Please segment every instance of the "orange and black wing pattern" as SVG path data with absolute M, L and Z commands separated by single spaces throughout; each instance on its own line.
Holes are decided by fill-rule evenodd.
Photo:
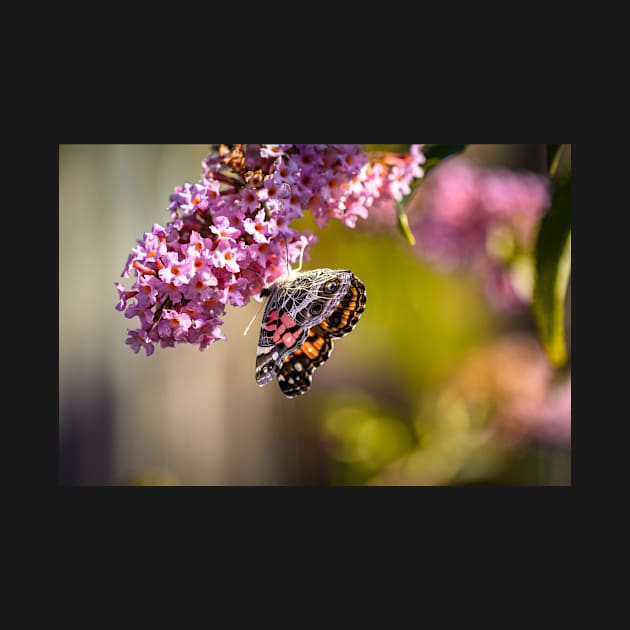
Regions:
M 346 335 L 354 329 L 358 321 L 366 306 L 366 294 L 365 285 L 353 274 L 349 289 L 329 317 L 320 324 L 323 331 L 334 337 L 341 337 Z
M 311 385 L 313 371 L 329 359 L 333 349 L 333 341 L 331 336 L 319 326 L 310 329 L 307 338 L 296 351 L 285 358 L 277 378 L 278 385 L 286 397 L 294 397 L 305 393 Z
M 307 337 L 296 350 L 286 357 L 277 376 L 278 385 L 286 397 L 295 397 L 305 393 L 310 388 L 312 381 L 312 374 L 315 369 L 327 361 L 331 354 L 334 346 L 333 339 L 345 336 L 354 329 L 366 305 L 366 291 L 364 285 L 357 277 L 353 275 L 349 288 L 330 315 L 318 325 L 309 329 Z

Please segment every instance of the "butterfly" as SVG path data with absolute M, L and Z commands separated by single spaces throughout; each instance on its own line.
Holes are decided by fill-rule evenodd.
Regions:
M 262 387 L 275 377 L 283 394 L 290 398 L 305 394 L 310 387 L 314 370 L 328 360 L 332 352 L 334 338 L 343 337 L 354 329 L 366 305 L 366 290 L 364 284 L 349 270 L 335 270 L 322 268 L 305 272 L 295 271 L 285 280 L 277 281 L 260 294 L 269 296 L 262 320 L 257 350 L 255 377 L 258 384 Z

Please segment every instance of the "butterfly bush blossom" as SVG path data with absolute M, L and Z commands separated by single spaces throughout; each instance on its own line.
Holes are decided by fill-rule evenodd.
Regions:
M 331 220 L 338 220 L 353 229 L 359 218 L 366 219 L 371 206 L 398 200 L 409 193 L 411 180 L 423 176 L 422 145 L 411 145 L 410 154 L 381 162 L 370 161 L 365 151 L 358 144 L 234 144 L 214 146 L 203 162 L 200 181 L 176 187 L 170 198 L 171 220 L 164 226 L 155 223 L 132 250 L 122 273 L 124 279 L 133 274 L 135 280 L 129 291 L 119 282 L 115 283 L 119 294 L 118 308 L 128 318 L 139 317 L 139 327 L 127 331 L 127 343 L 136 353 L 143 347 L 148 357 L 158 342 L 161 347 L 171 347 L 178 343 L 193 343 L 203 350 L 219 339 L 226 339 L 220 330 L 227 305 L 244 306 L 251 298 L 259 299 L 262 289 L 284 274 L 288 263 L 295 263 L 317 239 L 312 232 L 290 228 L 291 221 L 302 217 L 305 209 L 311 212 L 319 228 L 323 227 Z
M 494 306 L 504 309 L 515 309 L 527 303 L 531 297 L 532 274 L 531 263 L 536 227 L 550 200 L 548 178 L 534 173 L 485 168 L 475 165 L 463 157 L 445 159 L 428 175 L 419 192 L 415 209 L 409 213 L 410 226 L 417 239 L 417 251 L 422 258 L 439 268 L 447 270 L 466 267 L 475 271 L 481 278 L 488 298 Z

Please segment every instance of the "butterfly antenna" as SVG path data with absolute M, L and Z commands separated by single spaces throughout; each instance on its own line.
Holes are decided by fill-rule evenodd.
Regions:
M 255 320 L 260 312 L 261 309 L 265 303 L 264 301 L 263 301 L 253 316 L 246 328 L 243 334 L 245 336 L 248 332 L 252 325 Z
M 308 241 L 304 241 L 301 249 L 298 267 L 298 271 L 300 271 L 302 267 L 304 252 L 306 247 L 308 243 Z
M 291 269 L 289 259 L 288 241 L 286 237 L 284 238 L 286 254 L 287 279 L 291 276 Z

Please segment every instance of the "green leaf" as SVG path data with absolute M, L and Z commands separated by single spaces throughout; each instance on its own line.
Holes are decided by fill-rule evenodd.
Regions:
M 557 161 L 560 153 L 561 144 L 546 144 L 547 167 L 547 171 L 552 178 L 554 174 L 553 164 Z
M 552 363 L 557 367 L 561 367 L 568 361 L 564 330 L 565 314 L 564 309 L 565 299 L 571 267 L 571 172 L 570 167 L 563 172 L 562 177 L 556 181 L 550 208 L 541 221 L 536 243 L 535 260 L 535 281 L 533 297 L 533 312 L 541 341 Z
M 559 174 L 558 170 L 564 170 L 562 166 L 563 161 L 565 168 L 570 161 L 570 149 L 567 153 L 567 148 L 571 145 L 559 144 L 547 144 L 547 171 L 550 177 L 562 177 L 566 175 L 566 173 Z

